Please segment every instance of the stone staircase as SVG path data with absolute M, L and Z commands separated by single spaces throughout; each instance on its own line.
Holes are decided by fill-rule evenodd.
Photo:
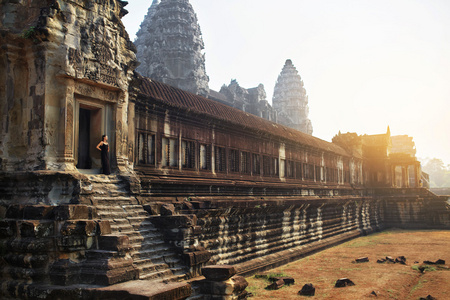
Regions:
M 138 271 L 139 279 L 144 280 L 150 280 L 160 282 L 171 282 L 180 281 L 187 278 L 188 269 L 182 263 L 179 256 L 172 247 L 165 242 L 162 234 L 151 222 L 148 214 L 139 203 L 137 199 L 130 194 L 127 182 L 114 175 L 87 175 L 91 184 L 83 188 L 91 191 L 92 201 L 101 219 L 110 221 L 112 235 L 124 235 L 128 236 L 132 248 L 131 255 L 133 261 L 133 265 Z

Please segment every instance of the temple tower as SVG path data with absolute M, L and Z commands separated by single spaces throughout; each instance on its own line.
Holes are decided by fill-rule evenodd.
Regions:
M 308 101 L 308 97 L 302 80 L 297 70 L 290 59 L 288 59 L 285 64 L 275 86 L 272 104 L 274 108 L 278 113 L 278 123 L 282 124 L 301 131 L 311 135 L 313 131 L 312 125 L 310 120 L 308 117 L 309 112 Z
M 154 0 L 145 18 L 137 35 L 136 41 L 137 51 L 137 57 L 141 64 L 137 69 L 142 75 L 187 91 L 200 95 L 207 96 L 209 92 L 208 84 L 209 80 L 205 70 L 205 58 L 203 53 L 204 45 L 200 28 L 196 15 L 191 5 L 188 0 Z

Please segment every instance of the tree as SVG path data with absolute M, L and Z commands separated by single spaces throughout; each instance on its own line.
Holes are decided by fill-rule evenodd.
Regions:
M 450 187 L 450 165 L 445 166 L 442 160 L 441 159 L 434 158 L 430 160 L 423 166 L 423 170 L 430 175 L 430 183 L 431 187 Z

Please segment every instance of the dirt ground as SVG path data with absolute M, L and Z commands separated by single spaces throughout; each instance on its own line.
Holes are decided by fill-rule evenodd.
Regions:
M 285 286 L 278 290 L 270 291 L 263 289 L 270 283 L 264 279 L 259 279 L 254 276 L 247 278 L 249 284 L 248 291 L 254 294 L 253 300 L 262 299 L 331 299 L 335 300 L 346 299 L 417 299 L 430 295 L 440 300 L 450 299 L 450 231 L 415 231 L 391 230 L 356 239 L 270 271 L 263 274 L 279 274 L 283 276 L 292 276 L 295 280 L 295 285 Z M 376 260 L 388 256 L 395 257 L 406 256 L 406 265 L 398 264 L 379 264 Z M 315 297 L 298 296 L 298 292 L 305 283 L 312 283 L 316 289 Z M 430 265 L 423 274 L 418 269 L 425 260 L 434 261 L 441 259 L 447 261 L 445 266 Z M 342 288 L 335 288 L 334 284 L 338 278 L 350 278 L 356 285 Z M 369 257 L 370 262 L 362 263 L 352 263 L 358 257 Z M 376 292 L 378 297 L 370 296 L 372 291 Z

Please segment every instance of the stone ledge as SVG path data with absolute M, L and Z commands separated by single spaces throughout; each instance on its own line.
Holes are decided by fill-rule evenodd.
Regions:
M 191 295 L 191 286 L 187 283 L 171 283 L 167 284 L 161 283 L 160 284 L 146 281 L 136 280 L 107 287 L 94 289 L 91 290 L 92 299 L 98 299 L 119 300 L 128 299 L 157 300 L 164 299 L 179 300 L 187 298 Z

